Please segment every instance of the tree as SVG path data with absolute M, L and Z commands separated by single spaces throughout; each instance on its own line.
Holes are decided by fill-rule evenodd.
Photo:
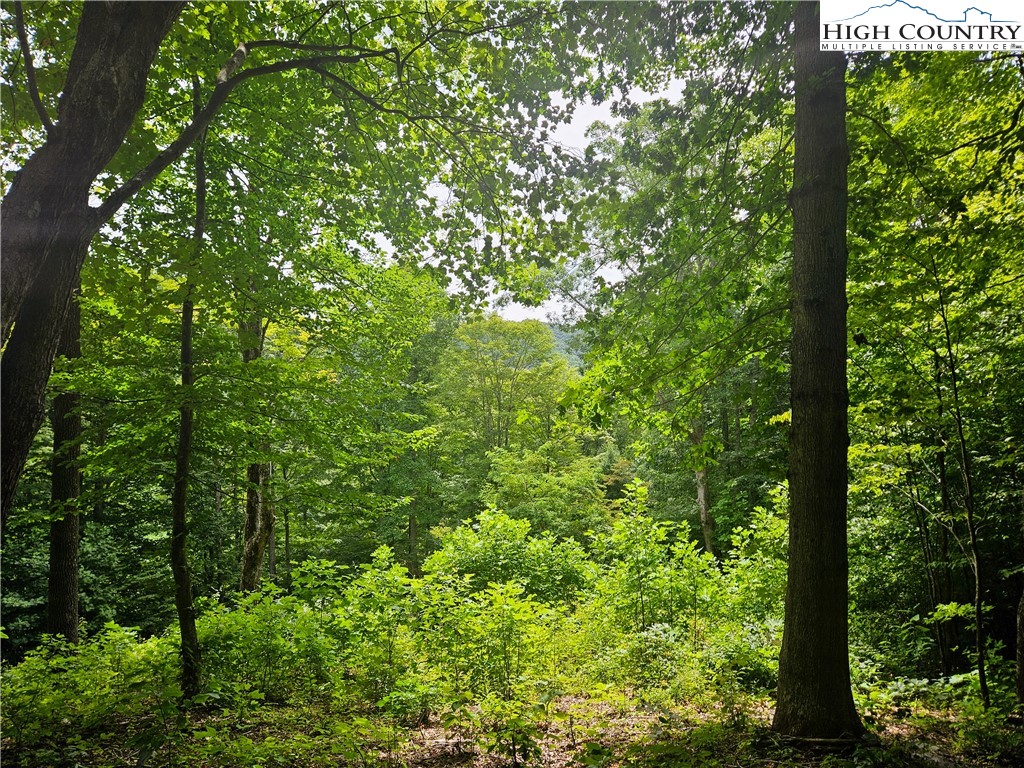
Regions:
M 207 215 L 207 174 L 205 158 L 205 132 L 196 145 L 194 168 L 195 213 L 192 236 L 192 248 L 184 279 L 180 331 L 180 396 L 179 419 L 172 498 L 172 529 L 170 555 L 174 584 L 175 603 L 181 640 L 182 673 L 181 686 L 184 697 L 189 699 L 199 694 L 201 675 L 201 652 L 196 624 L 196 615 L 187 545 L 188 527 L 188 498 L 194 438 L 195 405 L 194 396 L 195 375 L 194 340 L 195 302 L 194 289 L 195 273 L 203 252 Z M 193 80 L 194 108 L 198 114 L 201 104 L 198 78 Z
M 270 496 L 270 481 L 273 464 L 269 461 L 257 460 L 248 464 L 246 472 L 246 495 L 240 588 L 244 592 L 250 592 L 259 588 L 264 554 L 272 538 L 274 522 L 273 505 Z M 239 322 L 238 333 L 243 363 L 253 363 L 263 355 L 266 326 L 258 311 L 247 312 Z M 264 442 L 254 449 L 266 454 L 270 447 Z
M 55 123 L 51 124 L 33 79 L 28 35 L 20 35 L 31 92 L 47 137 L 25 162 L 4 197 L 2 237 L 3 265 L 3 470 L 0 488 L 5 521 L 33 438 L 43 418 L 44 392 L 71 294 L 93 237 L 137 194 L 183 155 L 219 114 L 238 85 L 262 77 L 287 89 L 301 72 L 318 84 L 323 116 L 338 125 L 358 124 L 364 142 L 383 159 L 379 172 L 404 175 L 407 161 L 429 160 L 446 171 L 406 189 L 404 203 L 411 204 L 430 182 L 449 182 L 453 200 L 431 240 L 441 267 L 457 273 L 468 286 L 479 286 L 488 267 L 475 262 L 460 245 L 490 227 L 504 234 L 535 238 L 543 227 L 512 212 L 532 207 L 527 199 L 502 198 L 503 179 L 513 186 L 538 183 L 531 174 L 544 154 L 519 151 L 516 146 L 534 139 L 524 128 L 548 108 L 548 93 L 565 79 L 549 57 L 532 57 L 530 51 L 554 38 L 522 34 L 518 48 L 507 43 L 514 33 L 543 22 L 561 27 L 559 47 L 571 58 L 584 56 L 572 44 L 579 24 L 540 8 L 459 4 L 450 8 L 387 3 L 329 7 L 285 18 L 270 4 L 188 7 L 189 27 L 203 30 L 194 40 L 172 40 L 171 61 L 159 69 L 159 87 L 148 82 L 152 61 L 184 6 L 180 3 L 93 3 L 84 5 Z M 220 68 L 201 110 L 157 153 L 148 152 L 154 128 L 181 114 L 182 84 L 190 81 L 200 60 L 217 56 Z M 156 103 L 150 120 L 137 120 L 149 86 Z M 211 41 L 243 38 L 229 57 Z M 110 164 L 123 145 L 133 151 L 120 167 Z M 523 241 L 510 247 L 501 233 L 496 244 L 522 256 Z M 249 36 L 272 28 L 281 38 L 252 40 Z M 99 206 L 89 205 L 96 186 L 108 193 Z M 515 77 L 529 64 L 537 79 Z M 324 129 L 314 140 L 328 145 L 331 131 Z M 405 155 L 392 153 L 396 144 L 415 149 Z M 249 56 L 266 62 L 246 67 Z
M 43 417 L 45 388 L 75 286 L 92 237 L 121 205 L 92 209 L 89 198 L 93 182 L 121 146 L 144 99 L 149 70 L 160 44 L 185 4 L 176 2 L 150 3 L 85 3 L 54 124 L 41 106 L 39 117 L 46 129 L 46 140 L 24 164 L 4 198 L 0 220 L 3 284 L 0 306 L 4 347 L 2 371 L 3 467 L 0 488 L 3 522 L 7 518 L 18 481 L 34 437 Z M 25 36 L 21 37 L 27 72 L 31 72 L 31 58 Z
M 565 358 L 557 354 L 552 330 L 539 321 L 512 322 L 490 315 L 470 319 L 458 328 L 446 349 L 441 354 L 432 375 L 433 390 L 430 401 L 440 433 L 437 440 L 441 472 L 446 476 L 442 492 L 446 513 L 460 519 L 480 511 L 482 494 L 492 463 L 492 452 L 498 450 L 536 448 L 549 439 L 558 416 L 559 400 L 572 375 Z
M 781 39 L 787 23 L 773 6 L 744 7 L 737 19 L 716 19 L 713 33 L 705 28 L 683 40 L 675 57 L 684 82 L 678 101 L 661 100 L 622 111 L 630 118 L 614 128 L 598 127 L 589 152 L 591 178 L 582 184 L 590 199 L 592 254 L 579 264 L 580 285 L 570 286 L 586 312 L 580 324 L 602 355 L 584 377 L 583 398 L 602 415 L 627 421 L 636 432 L 639 460 L 650 483 L 650 507 L 658 516 L 689 517 L 708 551 L 715 551 L 715 515 L 722 514 L 720 531 L 745 523 L 751 509 L 764 500 L 765 480 L 776 476 L 779 434 L 767 428 L 768 418 L 783 410 L 786 326 L 783 315 L 785 282 L 784 185 L 790 144 Z M 705 3 L 693 13 L 716 13 L 719 9 Z M 729 465 L 717 466 L 722 453 L 728 453 Z
M 789 559 L 777 704 L 772 728 L 784 734 L 801 738 L 834 739 L 858 737 L 863 729 L 853 703 L 848 659 L 847 470 L 846 293 L 847 152 L 845 117 L 845 55 L 818 50 L 818 3 L 799 3 L 795 12 L 795 67 L 796 121 L 794 175 L 791 203 L 793 220 L 791 387 Z
M 568 417 L 555 423 L 551 438 L 536 448 L 497 449 L 489 454 L 491 465 L 487 484 L 482 493 L 483 501 L 515 518 L 529 520 L 533 529 L 539 532 L 550 531 L 560 538 L 573 537 L 580 541 L 608 527 L 609 515 L 600 483 L 603 454 L 587 455 L 584 451 L 585 445 L 594 446 L 604 453 L 608 447 L 607 437 L 585 430 Z
M 451 345 L 440 359 L 437 400 L 452 428 L 459 431 L 482 451 L 526 445 L 535 446 L 549 438 L 557 413 L 558 399 L 569 382 L 570 370 L 564 358 L 556 353 L 553 333 L 543 323 L 533 320 L 514 322 L 491 316 L 470 320 L 457 331 Z
M 1014 641 L 1014 608 L 1021 582 L 1010 575 L 1020 570 L 1018 505 L 1009 489 L 1016 486 L 1024 417 L 1017 389 L 1024 337 L 1008 330 L 1024 323 L 1019 262 L 1021 215 L 1014 195 L 1021 178 L 1019 124 L 1024 87 L 1016 58 L 953 52 L 937 60 L 900 55 L 869 66 L 862 61 L 852 70 L 858 86 L 851 93 L 851 230 L 849 295 L 855 344 L 851 348 L 851 401 L 857 405 L 852 428 L 859 507 L 853 517 L 869 516 L 895 532 L 903 519 L 910 524 L 889 578 L 867 573 L 870 552 L 862 553 L 855 604 L 869 610 L 876 627 L 864 640 L 885 637 L 886 625 L 902 611 L 923 616 L 934 637 L 934 645 L 901 665 L 915 664 L 926 674 L 966 671 L 970 652 L 987 689 L 985 648 L 988 636 L 1010 646 Z M 885 583 L 907 585 L 909 603 L 894 600 Z M 965 93 L 976 94 L 969 109 L 957 105 Z
M 51 498 L 53 519 L 50 524 L 49 572 L 47 602 L 47 632 L 64 636 L 67 641 L 77 644 L 79 616 L 79 578 L 80 498 L 82 487 L 82 476 L 79 460 L 81 448 L 82 422 L 79 394 L 72 390 L 58 393 L 53 399 L 51 420 L 53 432 L 53 450 L 51 476 Z M 81 356 L 80 333 L 81 329 L 80 310 L 77 301 L 73 300 L 57 350 L 62 357 L 72 360 Z

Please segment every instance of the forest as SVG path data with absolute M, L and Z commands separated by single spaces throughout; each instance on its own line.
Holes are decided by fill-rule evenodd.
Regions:
M 528 2 L 457 0 L 261 0 L 257 2 L 12 2 L 2 1 L 2 446 L 2 756 L 5 766 L 114 767 L 766 766 L 945 768 L 1024 765 L 1024 52 L 823 51 L 818 2 Z

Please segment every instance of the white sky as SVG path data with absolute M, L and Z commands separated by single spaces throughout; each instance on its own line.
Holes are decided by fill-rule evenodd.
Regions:
M 612 116 L 610 99 L 598 105 L 587 103 L 577 106 L 571 121 L 558 126 L 552 133 L 552 141 L 582 151 L 590 143 L 585 134 L 588 128 L 595 122 L 600 121 L 614 126 L 622 120 Z M 561 301 L 550 300 L 537 307 L 527 307 L 514 301 L 498 309 L 498 314 L 505 319 L 516 321 L 527 319 L 535 319 L 545 321 L 552 315 L 558 316 L 561 312 Z M 644 103 L 660 98 L 676 99 L 681 95 L 682 81 L 674 81 L 666 89 L 653 94 L 636 89 L 630 91 L 630 100 L 636 103 Z

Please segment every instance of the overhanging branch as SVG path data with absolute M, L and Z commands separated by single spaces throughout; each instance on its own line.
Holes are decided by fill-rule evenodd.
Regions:
M 24 23 L 22 4 L 20 1 L 14 3 L 15 16 L 18 38 L 26 70 L 26 78 L 30 97 L 42 124 L 48 134 L 52 132 L 54 126 L 41 100 L 38 90 L 32 56 Z
M 266 75 L 298 70 L 320 71 L 327 64 L 352 64 L 371 59 L 384 58 L 394 55 L 393 49 L 373 50 L 361 53 L 329 55 L 281 61 L 238 72 L 245 60 L 250 45 L 241 43 L 217 76 L 217 84 L 204 108 L 169 146 L 155 156 L 151 162 L 118 188 L 95 210 L 93 215 L 102 222 L 108 221 L 124 204 L 183 154 L 210 124 L 233 90 L 247 80 Z

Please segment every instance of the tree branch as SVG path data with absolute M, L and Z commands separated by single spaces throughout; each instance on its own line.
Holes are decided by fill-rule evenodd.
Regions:
M 247 44 L 243 42 L 239 44 L 235 51 L 218 74 L 216 80 L 217 84 L 225 84 L 234 75 L 244 62 L 248 53 Z
M 19 42 L 26 70 L 26 78 L 30 97 L 42 124 L 48 135 L 53 131 L 54 126 L 41 100 L 38 90 L 32 58 L 24 22 L 22 5 L 20 1 L 14 3 L 17 32 Z
M 209 125 L 236 86 L 250 79 L 271 74 L 305 69 L 318 72 L 326 64 L 353 64 L 370 59 L 387 57 L 393 54 L 391 49 L 346 55 L 333 55 L 287 60 L 261 66 L 234 74 L 244 62 L 248 51 L 247 44 L 241 43 L 218 75 L 216 86 L 204 108 L 169 146 L 155 156 L 153 160 L 117 189 L 97 208 L 93 209 L 93 215 L 103 222 L 107 221 L 132 197 L 182 155 Z
M 261 47 L 274 47 L 292 50 L 312 52 L 335 53 L 345 52 L 363 54 L 374 54 L 380 56 L 398 56 L 398 50 L 394 48 L 374 49 L 348 44 L 342 45 L 306 43 L 273 39 L 251 41 L 244 44 L 249 50 Z

